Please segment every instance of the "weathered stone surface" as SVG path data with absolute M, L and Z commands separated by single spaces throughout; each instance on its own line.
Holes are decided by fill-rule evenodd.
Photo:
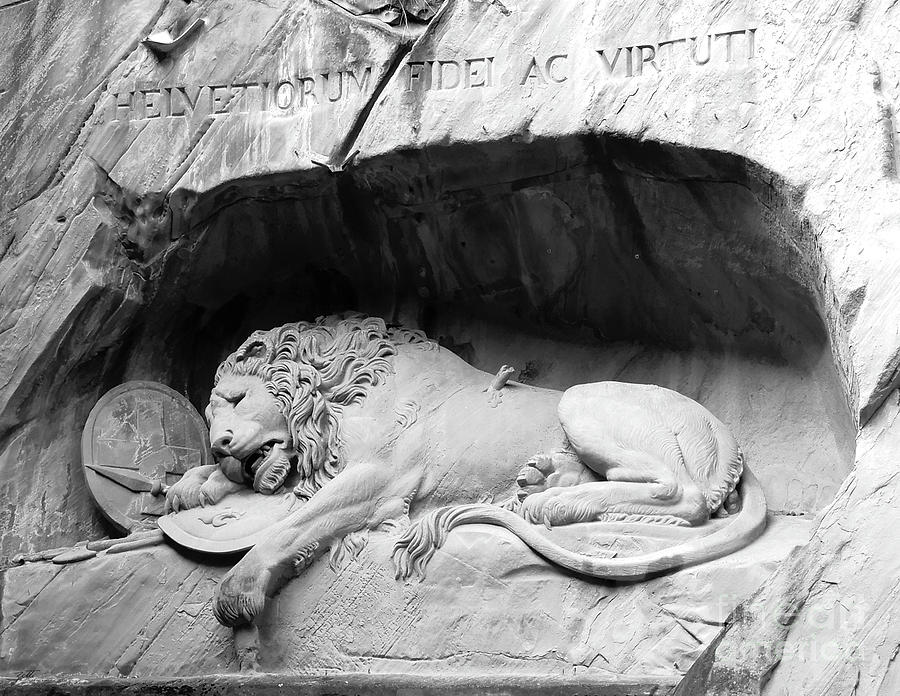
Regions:
M 333 570 L 324 557 L 280 593 L 260 623 L 262 670 L 292 674 L 348 672 L 435 674 L 445 672 L 479 674 L 489 672 L 587 678 L 657 677 L 662 684 L 684 672 L 739 602 L 755 590 L 793 548 L 808 540 L 809 523 L 800 519 L 775 518 L 763 538 L 730 557 L 636 585 L 587 582 L 554 570 L 514 537 L 496 528 L 478 525 L 457 530 L 434 558 L 423 581 L 397 582 L 390 559 L 394 536 L 375 531 L 358 557 Z M 231 631 L 216 623 L 211 610 L 212 590 L 228 566 L 201 565 L 164 546 L 69 565 L 31 564 L 7 571 L 0 650 L 2 672 L 8 675 L 35 669 L 34 676 L 64 673 L 154 678 L 237 671 Z M 683 536 L 692 530 L 669 528 L 659 534 Z
M 549 12 L 456 2 L 407 56 L 409 37 L 375 24 L 355 24 L 351 37 L 332 43 L 329 26 L 351 20 L 313 1 L 290 6 L 215 7 L 206 28 L 186 50 L 161 63 L 136 42 L 149 27 L 131 18 L 131 50 L 119 64 L 106 64 L 106 86 L 73 146 L 66 175 L 37 199 L 24 192 L 6 221 L 33 253 L 62 246 L 56 257 L 67 262 L 45 273 L 49 286 L 10 317 L 6 408 L 9 424 L 5 456 L 11 461 L 69 461 L 76 427 L 55 436 L 39 423 L 60 421 L 47 413 L 49 386 L 82 368 L 86 378 L 153 377 L 188 388 L 200 405 L 219 352 L 242 332 L 273 320 L 350 306 L 429 323 L 432 330 L 454 322 L 451 303 L 486 316 L 519 316 L 542 332 L 553 323 L 605 338 L 674 346 L 673 372 L 655 380 L 675 388 L 696 380 L 678 356 L 699 345 L 749 377 L 747 400 L 731 398 L 735 386 L 718 373 L 702 389 L 721 392 L 713 408 L 731 411 L 740 403 L 760 404 L 757 418 L 724 418 L 740 431 L 776 510 L 802 512 L 819 509 L 846 474 L 853 429 L 828 366 L 830 351 L 816 315 L 817 260 L 793 183 L 745 164 L 766 137 L 731 139 L 726 123 L 701 139 L 684 113 L 676 124 L 657 118 L 686 91 L 709 85 L 716 113 L 732 118 L 736 91 L 782 74 L 762 61 L 731 66 L 718 53 L 708 66 L 667 69 L 659 75 L 607 80 L 593 44 L 629 45 L 613 14 L 586 19 L 575 6 Z M 412 59 L 423 56 L 478 57 L 478 44 L 504 48 L 491 65 L 490 86 L 407 90 Z M 569 77 L 559 83 L 536 77 L 519 86 L 515 68 L 533 54 L 561 50 L 524 37 L 539 14 L 555 36 L 566 36 L 578 54 L 554 63 Z M 640 146 L 628 139 L 586 141 L 581 135 L 585 122 L 603 133 L 628 136 L 627 113 L 616 113 L 620 94 L 665 99 L 638 113 L 671 147 Z M 5 541 L 11 552 L 56 542 L 50 523 L 19 515 Z M 804 383 L 772 399 L 760 385 L 753 361 L 785 361 Z M 76 529 L 67 539 L 95 534 L 82 491 L 55 524 Z M 25 79 L 7 97 L 10 114 L 25 120 L 41 97 Z M 167 27 L 214 9 L 167 8 L 152 26 Z M 611 355 L 590 377 L 614 376 L 624 351 L 605 343 L 595 353 Z M 48 36 L 54 34 L 26 4 L 3 11 Z M 216 85 L 252 82 L 232 103 L 212 102 Z M 4 278 L 35 270 L 28 254 L 8 254 Z M 70 212 L 53 210 L 49 195 L 85 206 L 75 229 Z M 281 88 L 283 101 L 263 103 L 263 81 L 295 80 Z M 313 161 L 338 167 L 355 148 L 360 165 L 334 177 Z M 341 99 L 329 101 L 322 65 L 340 75 Z M 99 389 L 77 404 L 74 392 L 65 407 L 77 425 Z M 146 99 L 173 114 L 189 108 L 181 99 L 199 100 L 189 117 L 147 114 Z M 780 45 L 777 32 L 754 35 L 761 57 Z M 245 28 L 221 57 L 219 33 L 239 24 Z M 503 117 L 494 129 L 473 125 L 481 111 Z M 292 272 L 292 263 L 272 270 L 273 259 L 303 259 L 303 278 Z M 11 500 L 35 484 L 6 477 Z M 579 107 L 579 99 L 602 86 L 600 103 Z M 747 369 L 720 355 L 724 351 L 750 357 Z M 199 358 L 196 327 L 205 326 L 200 342 L 214 356 Z M 161 96 L 133 90 L 155 85 L 174 90 Z M 387 156 L 417 146 L 428 156 Z M 654 379 L 632 366 L 626 374 L 637 381 Z M 776 451 L 793 439 L 807 452 Z M 638 25 L 658 33 L 657 19 L 643 18 Z M 522 364 L 540 364 L 545 355 L 522 355 Z M 579 24 L 582 36 L 563 31 L 567 21 Z M 82 77 L 66 73 L 61 92 Z M 60 497 L 60 488 L 44 485 L 40 492 Z M 767 477 L 769 465 L 793 472 Z M 88 156 L 111 174 L 97 176 Z M 808 462 L 802 476 L 794 476 L 798 460 Z M 34 332 L 48 343 L 22 342 Z M 447 333 L 450 345 L 471 342 Z M 9 125 L 7 138 L 27 137 Z M 765 21 L 747 12 L 746 25 Z M 254 318 L 242 309 L 253 297 Z M 51 292 L 65 278 L 65 292 Z
M 898 43 L 899 8 L 887 0 L 823 2 L 539 3 L 449 0 L 431 24 L 409 33 L 376 20 L 358 19 L 322 0 L 257 3 L 59 2 L 52 9 L 34 0 L 0 5 L 0 236 L 0 551 L 5 557 L 104 535 L 79 469 L 77 440 L 90 408 L 104 391 L 126 379 L 155 379 L 188 394 L 202 408 L 217 360 L 251 329 L 352 307 L 421 326 L 480 368 L 516 363 L 531 383 L 559 388 L 591 379 L 649 381 L 678 389 L 708 406 L 736 431 L 776 513 L 809 514 L 828 507 L 811 545 L 778 572 L 698 665 L 692 688 L 803 693 L 896 691 L 890 615 L 894 608 L 891 435 L 900 350 L 896 104 L 900 98 L 900 64 L 886 48 Z M 209 22 L 191 42 L 161 62 L 138 42 L 151 32 L 186 25 L 201 15 Z M 7 571 L 3 596 L 14 616 L 27 601 L 14 577 L 56 569 Z M 198 670 L 228 669 L 223 646 L 207 635 Z M 817 622 L 842 603 L 862 611 L 825 628 Z M 702 52 L 709 34 L 712 55 L 698 66 L 688 51 L 695 36 Z M 839 649 L 803 654 L 825 632 Z M 762 640 L 767 652 L 756 662 L 745 657 Z M 166 558 L 187 577 L 189 562 Z
M 730 617 L 725 631 L 693 668 L 680 693 L 741 694 L 779 694 L 785 691 L 814 694 L 853 693 L 890 694 L 896 692 L 900 677 L 894 658 L 900 643 L 896 578 L 900 570 L 894 538 L 900 517 L 894 501 L 897 485 L 896 454 L 900 441 L 897 419 L 900 412 L 900 393 L 894 392 L 861 434 L 857 464 L 834 501 L 823 514 L 809 544 L 783 564 L 757 594 Z

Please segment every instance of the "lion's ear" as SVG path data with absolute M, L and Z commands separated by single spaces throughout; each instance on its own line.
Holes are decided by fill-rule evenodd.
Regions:
M 265 352 L 266 348 L 265 344 L 259 341 L 257 341 L 249 345 L 245 353 L 246 357 L 250 357 L 259 358 L 263 357 Z
M 267 357 L 268 349 L 266 345 L 263 341 L 256 340 L 249 343 L 243 348 L 237 358 L 238 362 L 249 359 L 258 359 L 265 360 Z

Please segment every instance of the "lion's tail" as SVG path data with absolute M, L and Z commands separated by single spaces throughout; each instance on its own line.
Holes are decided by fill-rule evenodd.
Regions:
M 407 530 L 395 545 L 393 556 L 397 578 L 406 579 L 414 573 L 424 578 L 424 569 L 436 550 L 442 546 L 450 530 L 463 524 L 484 523 L 500 526 L 510 531 L 547 560 L 572 571 L 595 578 L 620 581 L 636 581 L 655 574 L 716 559 L 744 547 L 761 534 L 766 524 L 766 501 L 760 483 L 746 467 L 739 485 L 742 501 L 742 510 L 727 526 L 706 536 L 658 551 L 625 558 L 605 558 L 591 556 L 568 550 L 554 543 L 516 513 L 486 504 L 473 504 L 442 508 L 430 513 Z

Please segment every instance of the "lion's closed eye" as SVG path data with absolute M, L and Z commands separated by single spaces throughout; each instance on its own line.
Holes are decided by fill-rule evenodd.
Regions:
M 210 404 L 223 405 L 226 403 L 233 407 L 240 403 L 247 394 L 246 390 L 223 392 L 215 389 L 211 395 Z
M 226 396 L 225 400 L 233 406 L 237 406 L 244 398 L 246 395 L 246 391 L 232 393 Z

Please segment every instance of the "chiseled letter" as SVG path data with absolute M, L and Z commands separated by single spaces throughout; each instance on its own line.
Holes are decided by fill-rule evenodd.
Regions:
M 623 47 L 618 47 L 611 63 L 605 53 L 606 49 L 599 49 L 597 52 L 603 61 L 607 71 L 607 75 L 612 75 L 614 71 L 621 53 Z
M 733 48 L 732 43 L 734 35 L 745 34 L 744 30 L 736 30 L 738 31 L 724 32 L 715 34 L 715 38 L 718 39 L 724 37 L 726 44 L 726 62 L 733 62 Z
M 293 82 L 289 80 L 284 80 L 277 84 L 274 91 L 275 97 L 274 101 L 276 106 L 282 110 L 288 110 L 293 104 L 296 97 L 296 92 Z
M 545 64 L 545 71 L 550 80 L 556 83 L 562 83 L 568 79 L 568 75 L 564 74 L 559 77 L 554 76 L 554 68 L 557 61 L 567 60 L 569 54 L 557 54 L 548 58 Z
M 363 93 L 367 91 L 372 71 L 371 66 L 367 66 L 363 69 L 361 80 L 356 74 L 355 69 L 351 68 L 347 73 L 352 79 L 356 86 L 358 93 Z M 348 96 L 350 91 L 350 84 L 348 79 Z
M 491 58 L 474 58 L 465 60 L 466 69 L 465 74 L 465 87 L 470 88 L 490 86 L 490 64 Z
M 656 48 L 652 45 L 638 45 L 631 51 L 637 50 L 638 52 L 637 74 L 642 75 L 644 64 L 649 63 L 657 72 L 661 72 L 655 61 L 656 53 Z M 648 53 L 645 57 L 644 50 L 648 51 Z
M 459 64 L 455 61 L 451 60 L 447 61 L 441 60 L 437 60 L 438 68 L 438 82 L 437 89 L 453 89 L 459 86 L 461 82 L 462 71 Z M 452 68 L 449 74 L 444 69 L 449 67 Z
M 210 85 L 211 112 L 215 114 L 221 114 L 226 112 L 230 101 L 233 95 L 231 89 L 226 85 Z
M 132 116 L 134 92 L 126 92 L 124 93 L 114 93 L 114 104 L 113 121 L 130 121 Z M 119 98 L 124 95 L 127 100 L 123 103 Z M 124 117 L 120 117 L 120 111 L 124 111 Z
M 521 85 L 525 85 L 530 80 L 536 80 L 541 83 L 545 83 L 546 81 L 541 71 L 536 58 L 532 58 L 530 62 L 527 70 L 524 76 L 519 83 Z
M 423 75 L 425 63 L 420 61 L 409 61 L 407 65 L 408 70 L 406 91 L 412 91 L 414 81 L 419 82 L 423 79 Z
M 192 114 L 199 98 L 202 87 L 197 87 L 193 100 L 189 95 L 186 87 L 176 87 L 171 91 L 170 98 L 170 116 L 184 116 L 187 114 Z M 181 107 L 177 112 L 175 107 L 176 95 L 180 93 L 181 96 L 177 100 L 182 102 Z M 184 108 L 185 104 L 188 107 L 186 112 Z
M 159 89 L 141 90 L 144 112 L 143 117 L 147 119 L 159 118 L 163 115 L 160 102 L 159 102 L 163 92 Z

